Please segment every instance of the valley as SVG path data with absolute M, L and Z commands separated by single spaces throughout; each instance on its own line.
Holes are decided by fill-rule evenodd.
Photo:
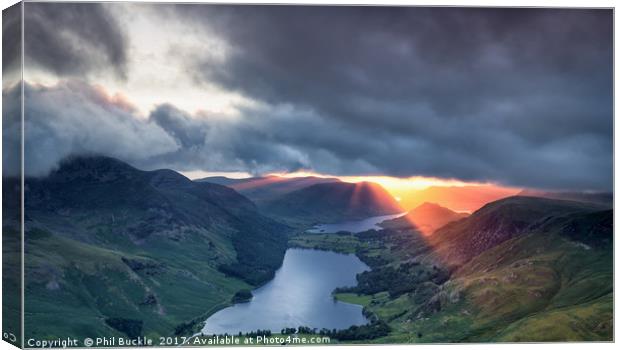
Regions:
M 286 328 L 304 326 L 311 328 L 344 329 L 352 325 L 362 325 L 367 323 L 360 306 L 351 303 L 335 302 L 330 293 L 337 287 L 356 285 L 356 274 L 366 271 L 368 267 L 352 254 L 340 254 L 326 251 L 292 248 L 287 250 L 282 267 L 277 271 L 273 280 L 252 291 L 253 298 L 224 309 L 209 317 L 201 332 L 207 335 L 248 333 L 259 330 L 268 330 L 275 334 L 279 333 Z
M 290 245 L 354 253 L 373 269 L 358 275 L 358 285 L 353 288 L 335 289 L 335 298 L 363 305 L 365 313 L 386 322 L 391 330 L 389 335 L 371 340 L 375 343 L 525 341 L 576 341 L 589 339 L 608 340 L 612 338 L 612 265 L 612 211 L 575 202 L 555 201 L 530 197 L 514 197 L 495 203 L 491 203 L 469 217 L 448 225 L 429 237 L 415 228 L 389 228 L 353 234 L 303 234 L 292 238 Z M 481 252 L 472 257 L 463 257 L 455 247 L 464 246 L 463 239 L 470 241 L 475 237 L 461 235 L 472 231 L 456 231 L 460 227 L 476 227 L 480 236 L 495 232 L 497 225 L 504 228 L 506 235 L 487 248 L 488 241 L 480 240 L 480 246 L 473 246 L 468 249 Z M 545 207 L 542 217 L 531 209 Z M 517 214 L 527 208 L 527 216 Z M 487 221 L 492 212 L 492 226 Z
M 253 345 L 398 344 L 574 342 L 614 342 L 614 294 L 615 86 L 615 5 L 539 4 L 532 6 L 459 5 L 278 3 L 83 1 L 10 1 L 3 10 L 2 167 L 2 340 L 17 347 L 200 346 Z
M 209 184 L 197 184 L 175 172 L 167 170 L 147 172 L 138 170 L 114 159 L 103 157 L 82 157 L 69 160 L 47 178 L 27 179 L 25 263 L 27 336 L 45 339 L 66 335 L 87 336 L 122 335 L 132 337 L 138 335 L 156 336 L 192 333 L 202 319 L 230 304 L 233 296 L 237 291 L 260 285 L 271 278 L 281 263 L 286 247 L 286 227 L 259 214 L 252 202 L 227 187 Z
M 270 195 L 274 180 L 264 181 L 266 189 L 249 180 L 260 198 L 259 205 L 230 188 L 204 180 L 192 181 L 171 170 L 142 171 L 106 156 L 70 158 L 47 177 L 26 180 L 26 335 L 46 340 L 69 334 L 77 336 L 158 336 L 265 332 L 329 336 L 336 342 L 406 343 L 512 341 L 609 340 L 612 334 L 613 212 L 607 204 L 538 197 L 515 196 L 492 201 L 470 214 L 458 213 L 434 203 L 423 203 L 405 214 L 399 204 L 376 183 L 353 184 L 312 179 L 282 181 Z

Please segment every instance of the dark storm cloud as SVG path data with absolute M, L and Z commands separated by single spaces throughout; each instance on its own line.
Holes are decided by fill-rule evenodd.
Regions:
M 244 109 L 240 120 L 213 118 L 207 115 L 192 116 L 171 106 L 160 106 L 150 118 L 176 139 L 178 144 L 183 144 L 188 132 L 204 130 L 204 138 L 191 138 L 198 141 L 174 151 L 137 162 L 142 167 L 171 167 L 181 170 L 205 169 L 223 171 L 246 171 L 256 174 L 281 171 L 310 170 L 330 174 L 411 176 L 410 166 L 415 166 L 416 174 L 429 174 L 440 177 L 457 177 L 464 180 L 485 181 L 501 181 L 509 172 L 515 178 L 528 179 L 530 186 L 546 188 L 604 188 L 611 165 L 606 153 L 610 145 L 593 136 L 583 135 L 540 147 L 528 143 L 509 132 L 499 132 L 486 136 L 485 130 L 467 129 L 471 141 L 461 147 L 455 147 L 453 143 L 439 145 L 424 139 L 395 134 L 386 130 L 353 127 L 346 122 L 322 117 L 310 110 L 297 109 L 289 106 Z M 455 121 L 443 126 L 448 134 L 458 134 L 463 124 Z M 572 163 L 586 168 L 604 170 L 598 172 L 576 171 Z M 511 151 L 512 157 L 505 158 L 505 147 Z M 402 162 L 415 162 L 418 164 L 402 164 Z M 489 148 L 489 144 L 502 145 Z
M 21 47 L 21 4 L 18 3 L 2 11 L 2 29 L 3 33 L 2 38 L 2 62 L 3 75 L 6 79 L 10 73 L 9 72 L 19 71 L 20 67 Z
M 169 104 L 160 105 L 146 118 L 135 115 L 135 110 L 121 97 L 108 95 L 100 89 L 80 82 L 71 81 L 51 87 L 26 85 L 25 133 L 26 137 L 26 173 L 31 176 L 43 176 L 58 164 L 59 160 L 73 154 L 94 153 L 117 157 L 143 169 L 172 168 L 179 170 L 244 171 L 259 174 L 281 171 L 310 170 L 333 174 L 389 174 L 397 176 L 412 175 L 402 162 L 415 162 L 416 173 L 452 178 L 456 168 L 460 179 L 497 181 L 509 173 L 516 178 L 526 178 L 538 187 L 553 188 L 574 187 L 604 183 L 611 166 L 605 154 L 611 146 L 594 136 L 584 135 L 563 139 L 541 147 L 533 146 L 508 131 L 486 135 L 486 131 L 469 126 L 465 129 L 471 139 L 460 147 L 455 147 L 454 143 L 439 145 L 425 139 L 398 134 L 384 129 L 374 129 L 353 125 L 346 121 L 323 117 L 312 110 L 286 105 L 242 108 L 238 117 L 211 115 L 202 112 L 192 115 Z M 19 105 L 7 103 L 3 112 L 7 117 L 3 126 L 5 135 L 19 135 Z M 459 120 L 443 123 L 441 130 L 448 135 L 458 134 L 463 125 Z M 18 88 L 4 90 L 5 101 L 17 101 Z M 574 171 L 573 163 L 591 169 L 605 169 L 591 172 Z M 503 159 L 507 147 L 514 156 Z M 5 169 L 10 159 L 5 157 Z M 489 144 L 502 146 L 489 148 Z
M 126 42 L 119 24 L 107 10 L 105 4 L 89 3 L 26 3 L 24 8 L 25 52 L 26 67 L 38 67 L 61 76 L 79 76 L 96 71 L 104 71 L 113 73 L 120 77 L 125 77 L 127 54 Z
M 144 169 L 171 168 L 181 170 L 214 169 L 218 171 L 232 171 L 245 170 L 256 174 L 285 169 L 300 169 L 308 166 L 304 161 L 304 156 L 292 147 L 270 137 L 271 126 L 281 122 L 296 123 L 286 112 L 283 119 L 270 113 L 266 120 L 254 119 L 235 120 L 219 116 L 191 115 L 169 104 L 160 105 L 146 118 L 138 116 L 134 108 L 121 96 L 110 96 L 103 89 L 80 81 L 69 80 L 49 87 L 25 83 L 24 96 L 26 101 L 24 114 L 25 154 L 25 171 L 27 176 L 44 176 L 58 165 L 59 161 L 69 156 L 83 154 L 100 154 L 118 158 Z M 3 89 L 3 144 L 6 151 L 20 148 L 20 86 Z M 20 161 L 5 152 L 3 162 L 7 175 L 17 175 L 11 169 L 20 169 L 12 165 Z
M 158 15 L 149 20 L 204 27 L 179 45 L 168 43 L 199 85 L 204 82 L 235 91 L 254 102 L 235 107 L 234 117 L 201 112 L 192 114 L 164 101 L 143 118 L 124 99 L 112 97 L 87 83 L 68 82 L 49 87 L 27 86 L 27 152 L 32 160 L 27 172 L 42 175 L 67 155 L 88 152 L 114 156 L 146 169 L 167 167 L 179 170 L 245 171 L 257 174 L 286 171 L 307 170 L 336 175 L 387 175 L 403 177 L 421 175 L 552 189 L 612 189 L 612 13 L 608 10 L 321 7 L 166 5 L 147 5 Z M 77 75 L 104 67 L 122 67 L 126 56 L 123 36 L 105 7 L 68 7 L 69 13 L 52 11 L 49 17 L 42 4 L 29 15 L 40 33 L 61 21 L 54 37 L 41 33 L 42 47 L 49 46 L 49 57 L 41 47 L 32 60 L 60 75 Z M 226 49 L 222 59 L 199 40 L 223 39 Z M 196 48 L 187 53 L 189 43 L 196 43 Z
M 274 107 L 290 105 L 292 129 L 281 130 L 279 125 L 270 125 L 273 137 L 303 155 L 312 169 L 333 173 L 352 174 L 368 171 L 398 176 L 422 175 L 441 176 L 472 180 L 491 180 L 513 185 L 541 187 L 610 189 L 612 179 L 612 12 L 608 10 L 524 9 L 392 8 L 211 6 L 181 5 L 174 10 L 185 20 L 191 19 L 225 39 L 232 48 L 224 64 L 215 64 L 208 59 L 190 64 L 202 74 L 202 79 L 242 93 Z M 323 122 L 297 133 L 298 111 L 307 111 Z
M 69 81 L 51 87 L 35 86 L 25 83 L 24 91 L 25 105 L 24 116 L 25 156 L 25 171 L 28 176 L 43 176 L 55 167 L 65 157 L 77 154 L 104 154 L 132 162 L 164 153 L 174 152 L 181 147 L 169 134 L 156 124 L 135 116 L 124 100 L 107 95 L 101 89 L 79 82 Z M 20 148 L 20 85 L 3 91 L 3 128 L 4 146 L 8 150 Z M 10 154 L 4 153 L 8 156 L 3 158 L 5 169 L 15 169 Z
M 165 104 L 157 107 L 150 115 L 150 119 L 169 133 L 173 137 L 185 148 L 190 148 L 203 145 L 208 131 L 208 124 L 196 120 L 186 113 L 169 104 Z
M 271 110 L 267 116 L 258 116 L 263 111 L 257 110 L 250 111 L 257 117 L 241 117 L 241 120 L 218 116 L 211 116 L 201 113 L 193 116 L 171 105 L 159 105 L 150 115 L 149 120 L 162 128 L 182 146 L 175 152 L 164 153 L 136 163 L 146 168 L 161 167 L 172 167 L 179 170 L 246 171 L 257 175 L 267 172 L 304 169 L 309 167 L 303 154 L 296 148 L 277 138 L 275 134 L 282 135 L 274 126 L 287 123 Z M 284 118 L 291 118 L 287 112 Z M 302 117 L 296 122 L 303 122 Z

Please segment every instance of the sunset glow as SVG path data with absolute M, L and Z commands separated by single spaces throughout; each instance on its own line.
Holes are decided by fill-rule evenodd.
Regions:
M 287 173 L 272 173 L 265 175 L 266 179 L 242 186 L 258 186 L 279 181 L 278 178 L 316 177 L 323 178 L 332 178 L 351 183 L 368 182 L 376 183 L 384 187 L 405 210 L 410 210 L 425 202 L 436 203 L 458 212 L 472 212 L 489 202 L 502 198 L 518 194 L 523 189 L 491 183 L 469 182 L 453 179 L 445 179 L 434 177 L 417 176 L 404 178 L 385 176 L 341 176 L 315 173 L 315 172 L 300 171 Z M 214 172 L 183 172 L 188 178 L 195 179 L 211 176 L 225 176 L 231 178 L 248 178 L 253 176 L 248 173 L 238 172 L 234 173 Z M 453 193 L 458 190 L 458 194 Z
M 277 176 L 290 178 L 311 176 L 325 178 L 336 178 L 342 181 L 351 183 L 364 182 L 372 182 L 377 183 L 389 190 L 395 192 L 401 190 L 418 190 L 434 186 L 448 186 L 452 187 L 475 186 L 486 186 L 490 184 L 471 182 L 466 182 L 454 179 L 444 179 L 433 177 L 413 176 L 415 177 L 402 178 L 386 176 L 376 176 L 372 175 L 366 176 L 346 176 L 328 175 L 309 172 L 294 172 L 290 173 L 272 173 L 267 176 Z

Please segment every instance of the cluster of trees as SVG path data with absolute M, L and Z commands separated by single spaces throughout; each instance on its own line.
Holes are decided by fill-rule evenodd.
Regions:
M 358 286 L 351 287 L 337 288 L 335 293 L 352 293 L 365 294 L 369 295 L 384 291 L 389 291 L 390 297 L 394 298 L 404 294 L 415 290 L 417 286 L 424 282 L 431 281 L 436 284 L 441 284 L 446 281 L 449 277 L 448 273 L 436 267 L 428 268 L 414 262 L 411 262 L 402 264 L 397 268 L 390 266 L 382 266 L 362 273 L 357 275 Z
M 174 331 L 174 335 L 185 335 L 189 334 L 191 335 L 199 323 L 198 319 L 195 319 L 188 322 L 184 322 L 176 326 Z
M 294 334 L 298 333 L 299 334 L 305 333 L 306 334 L 314 334 L 316 330 L 315 329 L 311 329 L 307 327 L 300 326 L 298 329 L 294 328 L 289 328 L 289 327 L 281 329 L 281 334 L 283 335 Z
M 255 338 L 259 336 L 266 337 L 268 337 L 272 335 L 272 331 L 267 329 L 268 330 L 264 330 L 258 329 L 259 330 L 248 332 L 247 332 L 244 334 L 241 332 L 238 333 L 238 336 L 241 337 L 245 335 L 245 337 L 248 337 Z
M 399 260 L 404 261 L 411 259 L 432 249 L 426 238 L 412 230 L 397 230 L 385 228 L 381 231 L 371 230 L 355 234 L 359 239 L 365 242 L 378 246 L 389 246 L 396 247 L 392 250 L 398 251 Z M 365 256 L 363 249 L 358 254 L 363 261 L 373 268 L 376 266 L 371 256 Z M 370 258 L 369 261 L 365 259 Z
M 237 262 L 219 266 L 219 270 L 228 275 L 242 279 L 253 285 L 260 285 L 273 278 L 276 270 L 281 266 L 287 246 L 287 228 L 282 225 L 263 218 L 255 218 L 256 221 L 245 220 L 248 222 L 237 223 L 238 231 L 232 238 L 234 248 L 237 254 Z
M 235 293 L 235 294 L 232 298 L 232 302 L 235 303 L 240 303 L 247 302 L 252 299 L 253 295 L 251 291 L 247 289 L 243 289 L 239 291 Z
M 376 240 L 374 241 L 382 240 L 386 237 L 385 236 L 384 232 L 373 229 L 357 233 L 356 236 L 365 241 L 369 241 Z
M 105 323 L 109 326 L 123 333 L 132 338 L 136 338 L 142 335 L 143 321 L 141 320 L 129 319 L 123 318 L 117 317 L 119 318 L 106 318 Z
M 388 335 L 390 328 L 384 321 L 378 320 L 373 320 L 371 323 L 359 326 L 352 326 L 346 329 L 341 330 L 333 329 L 332 330 L 324 328 L 320 330 L 313 328 L 302 326 L 295 328 L 285 328 L 281 330 L 281 335 L 298 334 L 316 334 L 329 337 L 340 340 L 368 340 Z
M 335 233 L 336 235 L 345 236 L 351 236 L 352 234 L 352 233 L 348 231 L 344 231 L 343 230 L 339 231 Z
M 339 330 L 334 333 L 333 331 L 322 334 L 339 340 L 368 340 L 377 338 L 387 336 L 390 331 L 390 328 L 386 322 L 380 320 L 376 320 L 369 324 L 358 326 L 352 326 L 347 329 Z

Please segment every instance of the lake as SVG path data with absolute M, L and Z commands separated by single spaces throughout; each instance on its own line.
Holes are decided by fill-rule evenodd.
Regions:
M 370 217 L 362 220 L 350 221 L 334 224 L 322 224 L 314 226 L 314 227 L 306 232 L 311 233 L 335 233 L 341 231 L 345 231 L 355 233 L 366 231 L 372 229 L 382 229 L 378 224 L 384 221 L 396 218 L 405 215 L 406 213 L 378 216 Z
M 370 269 L 354 255 L 342 254 L 326 251 L 292 248 L 286 251 L 282 267 L 276 271 L 274 279 L 252 292 L 254 296 L 250 302 L 237 304 L 219 311 L 208 318 L 201 333 L 210 335 L 227 333 L 231 334 L 244 333 L 260 329 L 267 329 L 279 333 L 283 328 L 305 326 L 313 328 L 344 329 L 354 325 L 366 324 L 368 320 L 362 315 L 362 306 L 335 301 L 331 294 L 336 287 L 352 286 L 356 284 L 356 274 Z

